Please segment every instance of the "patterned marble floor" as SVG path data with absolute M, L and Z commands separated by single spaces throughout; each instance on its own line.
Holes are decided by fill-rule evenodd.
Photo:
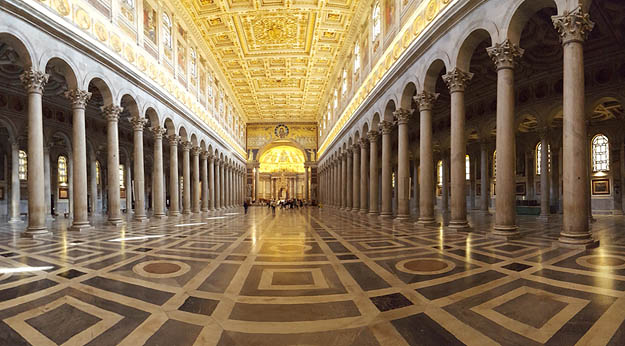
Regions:
M 625 345 L 625 216 L 597 217 L 592 227 L 602 246 L 588 252 L 557 247 L 560 220 L 555 216 L 546 226 L 530 217 L 519 217 L 524 238 L 510 243 L 488 237 L 491 215 L 470 214 L 471 233 L 452 233 L 438 227 L 420 228 L 409 222 L 399 222 L 329 209 L 277 210 L 275 217 L 267 208 L 255 207 L 246 216 L 240 209 L 140 223 L 130 222 L 118 229 L 104 224 L 104 220 L 95 220 L 96 229 L 82 233 L 68 232 L 66 220 L 54 222 L 54 235 L 36 240 L 20 239 L 18 230 L 3 223 L 0 227 L 0 345 L 115 345 L 359 345 L 539 345 Z

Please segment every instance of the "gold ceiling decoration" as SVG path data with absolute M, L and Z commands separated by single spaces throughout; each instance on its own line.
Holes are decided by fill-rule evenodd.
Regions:
M 283 121 L 316 121 L 320 110 L 322 98 L 329 83 L 330 76 L 339 58 L 341 47 L 345 44 L 359 1 L 349 0 L 184 0 L 183 3 L 218 61 L 242 108 L 250 122 Z
M 295 147 L 286 145 L 280 145 L 272 148 L 263 153 L 259 159 L 260 166 L 258 171 L 271 173 L 280 172 L 289 172 L 304 173 L 305 169 L 304 164 L 306 160 L 303 152 Z

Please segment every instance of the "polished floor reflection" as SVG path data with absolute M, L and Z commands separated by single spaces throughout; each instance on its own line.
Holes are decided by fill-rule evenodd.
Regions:
M 65 220 L 54 222 L 52 237 L 34 240 L 19 238 L 19 231 L 4 223 L 0 235 L 0 345 L 88 344 L 93 345 L 378 345 L 542 345 L 625 345 L 625 236 L 625 216 L 597 216 L 592 228 L 602 246 L 588 251 L 560 248 L 556 241 L 561 220 L 556 215 L 546 224 L 529 217 L 519 217 L 523 239 L 507 242 L 489 237 L 487 231 L 493 219 L 489 214 L 471 214 L 472 233 L 453 233 L 439 227 L 421 228 L 410 222 L 400 222 L 330 209 L 277 210 L 275 216 L 266 208 L 255 207 L 246 215 L 239 209 L 139 223 L 129 222 L 120 228 L 105 225 L 105 219 L 94 220 L 95 230 L 82 233 L 68 232 Z

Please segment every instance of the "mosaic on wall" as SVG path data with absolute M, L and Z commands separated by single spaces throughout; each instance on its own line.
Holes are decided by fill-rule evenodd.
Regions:
M 282 141 L 286 143 L 293 141 L 303 148 L 306 152 L 307 160 L 312 161 L 316 161 L 317 137 L 317 125 L 313 123 L 293 124 L 283 123 L 265 123 L 261 124 L 247 124 L 247 139 L 248 159 L 252 160 L 257 159 L 257 152 L 271 142 Z

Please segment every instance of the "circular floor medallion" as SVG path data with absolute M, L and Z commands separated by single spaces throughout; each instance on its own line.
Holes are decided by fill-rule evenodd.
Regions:
M 432 275 L 445 273 L 450 271 L 454 269 L 456 265 L 452 262 L 448 260 L 437 258 L 415 258 L 411 259 L 408 259 L 401 261 L 396 264 L 396 268 L 402 272 L 414 274 L 419 275 Z
M 274 245 L 270 247 L 270 250 L 275 252 L 282 253 L 290 254 L 297 253 L 302 253 L 307 251 L 312 250 L 312 246 L 308 245 L 300 244 L 287 244 L 289 243 L 285 244 Z
M 625 257 L 617 255 L 586 255 L 588 256 L 583 256 L 576 259 L 576 263 L 580 265 L 588 268 L 599 269 L 625 269 Z
M 180 276 L 186 273 L 190 270 L 190 266 L 187 264 L 179 261 L 167 260 L 154 260 L 150 261 L 142 262 L 133 267 L 133 272 L 142 276 L 150 278 L 170 278 Z

